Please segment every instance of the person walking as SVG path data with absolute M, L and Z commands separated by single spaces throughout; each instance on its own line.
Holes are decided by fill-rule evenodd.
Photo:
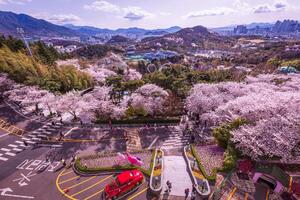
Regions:
M 168 180 L 166 184 L 167 184 L 167 191 L 166 189 L 167 193 L 170 193 L 172 188 L 172 185 L 170 181 Z
M 184 192 L 185 192 L 185 200 L 188 198 L 189 194 L 189 188 L 186 188 Z
M 27 148 L 28 144 L 24 139 L 23 141 L 24 144 Z
M 191 200 L 195 200 L 196 198 L 196 191 L 192 191 L 191 196 Z

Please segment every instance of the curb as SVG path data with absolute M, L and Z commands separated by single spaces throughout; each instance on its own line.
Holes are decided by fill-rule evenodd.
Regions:
M 157 150 L 156 150 L 154 158 L 154 163 L 155 163 L 157 155 L 157 152 L 160 151 L 162 152 L 161 161 L 161 176 L 160 180 L 161 184 L 159 188 L 155 189 L 152 187 L 152 183 L 154 178 L 153 176 L 155 165 L 156 164 L 153 164 L 152 171 L 150 176 L 150 180 L 149 185 L 151 192 L 158 195 L 161 193 L 163 186 L 162 182 L 163 178 L 163 174 L 164 164 L 163 159 L 164 155 L 164 151 L 161 149 Z
M 197 193 L 203 197 L 208 197 L 211 192 L 210 186 L 207 179 L 203 179 L 203 180 L 206 184 L 208 187 L 208 191 L 204 193 L 199 190 L 199 186 L 197 182 L 197 180 L 193 173 L 193 172 L 189 159 L 187 155 L 186 150 L 189 146 L 185 146 L 184 149 L 184 156 L 188 166 L 189 172 L 189 173 L 191 176 L 195 185 L 196 185 L 196 189 Z

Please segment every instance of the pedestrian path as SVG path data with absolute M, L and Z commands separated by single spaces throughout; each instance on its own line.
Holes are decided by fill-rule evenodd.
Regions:
M 141 142 L 139 134 L 139 130 L 137 129 L 125 129 L 126 133 L 125 132 L 126 142 L 126 148 L 128 152 L 132 152 L 137 150 L 141 150 L 142 149 Z
M 164 142 L 162 146 L 162 149 L 167 149 L 180 148 L 185 146 L 189 144 L 189 135 L 184 135 L 182 131 L 179 126 L 175 126 L 170 128 L 171 132 L 170 137 L 166 140 Z
M 38 143 L 43 140 L 47 140 L 54 135 L 58 135 L 60 130 L 62 126 L 61 124 L 52 124 L 52 122 L 49 122 L 45 124 L 45 125 L 38 129 L 34 131 L 29 134 L 24 135 L 22 138 L 22 140 L 26 141 L 28 144 L 33 145 L 37 144 Z
M 17 140 L 12 143 L 4 147 L 0 148 L 0 161 L 8 161 L 9 159 L 10 158 L 15 156 L 19 153 L 28 148 L 30 147 L 28 146 L 26 146 L 21 140 Z
M 39 141 L 46 140 L 48 136 L 49 137 L 58 134 L 58 132 L 61 127 L 62 126 L 58 124 L 54 124 L 54 125 L 50 122 L 40 128 L 30 133 L 24 134 L 23 137 L 11 143 L 4 147 L 0 147 L 0 161 L 7 161 L 11 158 L 15 156 L 19 153 L 23 151 L 32 146 L 36 145 L 41 142 Z M 59 147 L 62 145 L 54 144 L 51 146 L 55 147 Z M 27 146 L 25 144 L 26 142 Z
M 187 187 L 191 192 L 192 190 L 192 185 L 193 185 L 189 174 L 187 170 L 187 166 L 183 156 L 164 156 L 163 158 L 164 162 L 163 183 L 164 183 L 163 188 L 163 194 L 166 190 L 167 188 L 166 181 L 170 181 L 172 185 L 172 190 L 171 188 L 170 196 L 185 196 L 185 192 L 184 192 Z

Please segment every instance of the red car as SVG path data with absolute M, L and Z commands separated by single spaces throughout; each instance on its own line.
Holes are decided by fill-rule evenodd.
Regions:
M 144 178 L 143 174 L 138 170 L 130 170 L 132 171 L 127 171 L 117 175 L 116 179 L 111 183 L 105 187 L 105 198 L 108 199 L 117 199 L 122 197 L 129 193 L 131 191 L 137 188 L 143 182 Z

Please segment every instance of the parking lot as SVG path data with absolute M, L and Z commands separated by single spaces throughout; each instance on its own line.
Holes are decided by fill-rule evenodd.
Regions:
M 109 173 L 104 175 L 96 176 L 82 176 L 78 175 L 71 169 L 67 170 L 64 170 L 57 176 L 56 183 L 57 188 L 63 196 L 67 199 L 76 200 L 76 199 L 85 200 L 91 200 L 102 199 L 102 194 L 106 185 L 110 183 L 114 178 L 118 174 L 114 173 Z M 122 199 L 134 200 L 132 199 L 147 199 L 147 196 L 149 196 L 148 181 L 146 180 L 140 187 L 138 190 L 132 192 Z

